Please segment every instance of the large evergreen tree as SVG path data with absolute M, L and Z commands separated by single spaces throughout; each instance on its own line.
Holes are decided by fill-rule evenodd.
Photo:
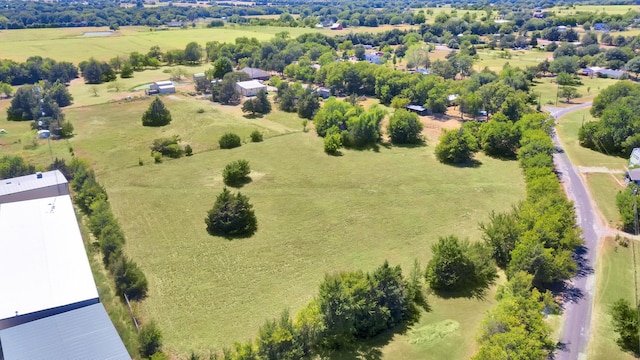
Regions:
M 205 222 L 207 226 L 207 232 L 212 235 L 217 235 L 233 237 L 240 236 L 250 236 L 254 234 L 257 229 L 257 219 L 254 212 L 253 207 L 249 202 L 249 198 L 241 194 L 232 194 L 226 187 L 221 194 L 219 194 L 213 207 L 208 213 Z
M 161 126 L 168 125 L 171 121 L 171 115 L 169 111 L 162 102 L 159 97 L 156 97 L 150 105 L 147 111 L 143 114 L 142 121 L 143 126 Z

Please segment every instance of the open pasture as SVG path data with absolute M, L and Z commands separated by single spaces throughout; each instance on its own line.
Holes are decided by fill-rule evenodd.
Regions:
M 126 251 L 144 270 L 150 282 L 150 295 L 141 305 L 142 316 L 155 319 L 163 331 L 166 348 L 174 353 L 214 350 L 252 337 L 265 319 L 275 317 L 286 307 L 294 314 L 313 297 L 325 273 L 343 270 L 371 270 L 386 259 L 407 271 L 416 257 L 425 266 L 431 255 L 430 245 L 440 236 L 453 234 L 476 241 L 480 239 L 479 221 L 486 221 L 489 210 L 503 211 L 524 197 L 524 184 L 518 164 L 477 156 L 481 164 L 477 168 L 444 166 L 435 160 L 431 137 L 426 147 L 381 147 L 363 151 L 343 150 L 343 156 L 334 157 L 324 154 L 321 140 L 312 132 L 304 133 L 298 116 L 275 111 L 263 118 L 245 119 L 237 107 L 227 107 L 177 94 L 162 98 L 174 117 L 169 127 L 143 128 L 139 119 L 150 100 L 142 100 L 66 109 L 66 117 L 73 122 L 77 135 L 67 142 L 52 142 L 53 153 L 63 155 L 70 144 L 77 155 L 90 160 L 109 194 L 112 206 L 127 235 Z M 485 312 L 494 304 L 492 292 L 483 300 L 429 298 L 432 309 L 408 334 L 394 336 L 389 342 L 374 345 L 384 358 L 425 358 L 456 359 L 469 357 L 475 349 L 474 335 Z M 223 187 L 221 171 L 228 162 L 246 158 L 252 166 L 251 181 L 239 190 L 252 201 L 260 225 L 253 238 L 228 240 L 207 235 L 203 219 Z M 154 138 L 176 135 L 194 148 L 194 156 L 153 164 L 149 147 Z M 266 134 L 264 143 L 248 143 L 234 150 L 219 150 L 217 140 L 225 131 L 233 131 L 245 139 L 255 128 Z M 49 152 L 23 149 L 19 144 L 8 144 L 6 149 L 43 164 L 48 162 Z M 0 127 L 11 126 L 11 133 L 27 132 L 29 123 L 10 123 L 0 119 Z
M 563 16 L 575 14 L 581 12 L 596 13 L 619 14 L 623 14 L 631 10 L 640 12 L 640 6 L 628 4 L 628 5 L 608 5 L 574 5 L 570 7 L 566 6 L 558 6 L 548 9 L 543 9 L 546 11 L 551 11 Z

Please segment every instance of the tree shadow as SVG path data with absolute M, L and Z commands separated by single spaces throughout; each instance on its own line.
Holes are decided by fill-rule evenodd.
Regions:
M 548 288 L 555 298 L 560 297 L 562 300 L 560 304 L 561 310 L 564 310 L 564 304 L 569 303 L 576 303 L 580 300 L 584 298 L 584 294 L 581 289 L 578 288 L 571 284 L 567 281 L 563 282 L 559 282 L 551 284 Z
M 486 295 L 493 282 L 494 281 L 476 286 L 470 286 L 465 288 L 454 290 L 433 290 L 433 294 L 443 299 L 451 299 L 460 298 L 473 299 L 482 301 L 486 300 Z
M 265 116 L 262 114 L 244 114 L 243 117 L 250 120 L 259 119 L 261 119 Z
M 573 258 L 576 263 L 578 268 L 576 275 L 578 277 L 584 277 L 594 273 L 594 270 L 589 261 L 586 257 L 585 257 L 588 251 L 588 249 L 584 245 L 578 246 L 574 252 Z
M 238 189 L 243 187 L 248 184 L 252 183 L 252 181 L 253 181 L 251 177 L 248 176 L 240 180 L 233 182 L 228 182 L 230 183 L 225 182 L 225 185 L 233 188 L 237 188 Z
M 446 163 L 444 164 L 459 168 L 477 168 L 481 166 L 482 162 L 478 160 L 474 159 L 464 163 Z

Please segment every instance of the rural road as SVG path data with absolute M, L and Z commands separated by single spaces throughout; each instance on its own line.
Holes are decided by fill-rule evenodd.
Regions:
M 574 202 L 578 224 L 582 230 L 584 246 L 576 252 L 579 266 L 578 275 L 566 283 L 563 293 L 564 303 L 563 327 L 561 333 L 560 342 L 561 346 L 556 352 L 554 358 L 558 360 L 581 360 L 587 358 L 587 345 L 590 337 L 593 297 L 595 289 L 595 275 L 593 267 L 595 263 L 599 236 L 603 229 L 592 203 L 588 192 L 578 172 L 563 149 L 558 137 L 554 132 L 552 139 L 558 151 L 554 155 L 554 162 L 563 184 L 570 200 Z M 564 108 L 544 107 L 556 120 L 570 112 L 591 107 L 591 102 Z

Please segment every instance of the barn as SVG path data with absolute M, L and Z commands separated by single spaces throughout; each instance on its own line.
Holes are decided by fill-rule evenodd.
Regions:
M 172 81 L 160 81 L 152 83 L 149 88 L 148 93 L 149 95 L 154 94 L 168 94 L 175 93 L 176 91 L 175 87 Z

